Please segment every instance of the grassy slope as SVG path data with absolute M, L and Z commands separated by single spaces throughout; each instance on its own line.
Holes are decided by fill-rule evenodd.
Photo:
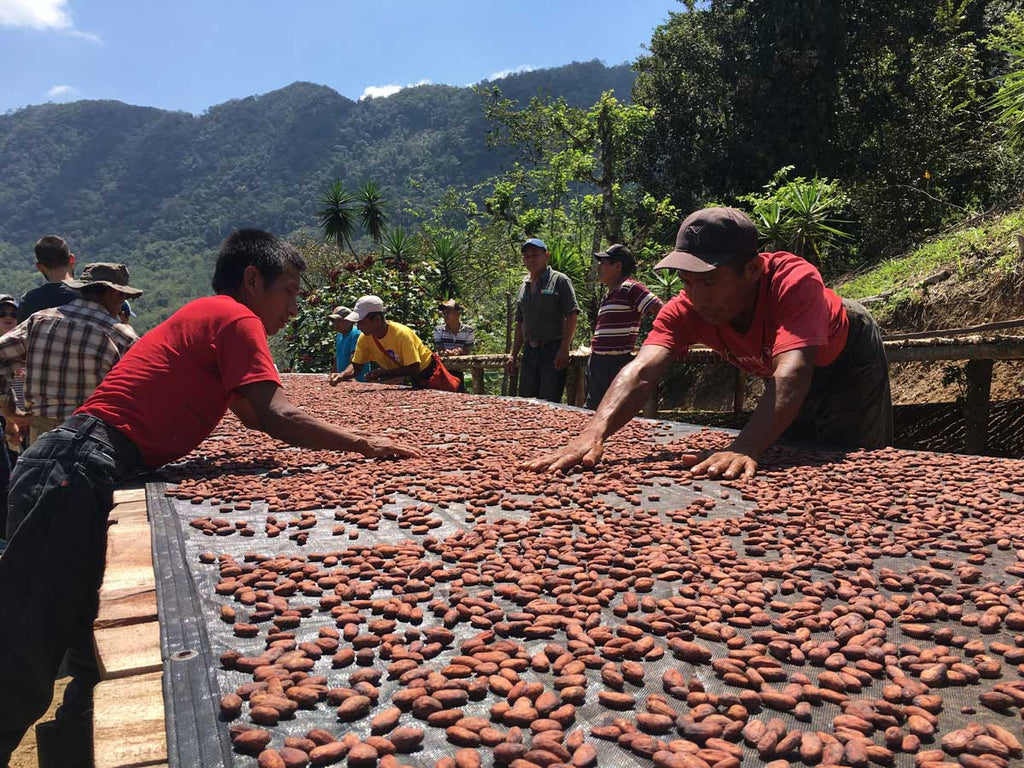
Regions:
M 891 305 L 912 295 L 916 283 L 943 269 L 949 269 L 957 280 L 971 280 L 998 279 L 1015 269 L 1020 269 L 1017 254 L 1016 233 L 1024 233 L 1024 208 L 1007 213 L 990 217 L 976 225 L 952 231 L 932 239 L 903 256 L 878 263 L 869 269 L 840 279 L 836 286 L 837 292 L 844 297 L 860 299 L 892 291 L 885 304 Z

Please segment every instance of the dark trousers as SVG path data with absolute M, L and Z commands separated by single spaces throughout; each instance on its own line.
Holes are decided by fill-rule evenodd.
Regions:
M 588 360 L 585 377 L 586 391 L 586 398 L 585 407 L 595 411 L 617 375 L 635 357 L 630 353 L 624 354 L 592 354 Z
M 567 378 L 567 367 L 560 370 L 555 368 L 554 361 L 562 340 L 554 340 L 535 347 L 528 344 L 524 346 L 520 367 L 518 396 L 526 398 L 537 398 L 553 402 L 561 402 Z
M 115 485 L 131 473 L 143 468 L 137 449 L 123 436 L 92 417 L 74 415 L 61 427 L 44 435 L 21 456 L 11 479 L 7 548 L 0 557 L 0 766 L 4 766 L 29 727 L 46 712 L 52 698 L 54 680 L 64 659 L 72 678 L 57 718 L 83 718 L 91 714 L 92 690 L 99 678 L 93 651 L 92 627 L 98 608 L 98 592 L 104 571 L 107 519 L 113 505 L 112 496 Z
M 3 435 L 6 428 L 6 420 L 0 415 L 0 462 L 0 552 L 3 548 L 3 543 L 6 538 L 6 523 L 8 515 L 8 493 L 11 470 L 11 456 L 9 452 Z
M 879 448 L 892 444 L 894 435 L 893 413 L 887 362 L 880 331 L 867 310 L 857 302 L 843 299 L 849 321 L 849 333 L 846 345 L 836 360 L 827 366 L 816 368 L 809 393 L 795 421 L 783 435 L 784 439 L 797 442 L 809 442 L 840 447 Z

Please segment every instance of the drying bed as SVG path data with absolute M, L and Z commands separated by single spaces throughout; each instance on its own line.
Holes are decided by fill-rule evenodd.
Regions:
M 520 471 L 519 463 L 565 442 L 586 423 L 587 412 L 522 400 L 464 396 L 358 384 L 329 388 L 322 377 L 296 376 L 285 381 L 290 398 L 323 418 L 423 446 L 422 459 L 372 462 L 351 455 L 290 449 L 227 418 L 215 434 L 150 490 L 171 765 L 301 766 L 346 763 L 353 768 L 601 765 L 670 768 L 812 765 L 998 768 L 1019 762 L 1024 684 L 1024 503 L 1024 462 L 889 450 L 843 454 L 782 447 L 769 452 L 756 479 L 730 482 L 691 478 L 678 459 L 682 452 L 725 446 L 730 436 L 685 425 L 635 420 L 610 441 L 598 470 L 541 476 Z

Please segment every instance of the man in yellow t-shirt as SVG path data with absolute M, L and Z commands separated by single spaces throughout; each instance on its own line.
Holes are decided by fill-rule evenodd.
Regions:
M 358 317 L 357 326 L 362 334 L 359 339 L 349 365 L 344 371 L 331 375 L 329 381 L 331 385 L 354 378 L 355 367 L 370 362 L 376 363 L 380 367 L 366 374 L 365 381 L 370 382 L 393 382 L 397 379 L 410 378 L 414 387 L 455 391 L 459 381 L 444 369 L 446 375 L 435 375 L 439 366 L 443 370 L 443 364 L 422 341 L 413 330 L 401 323 L 386 319 L 383 301 L 378 296 L 368 295 L 360 298 L 356 303 L 353 311 Z

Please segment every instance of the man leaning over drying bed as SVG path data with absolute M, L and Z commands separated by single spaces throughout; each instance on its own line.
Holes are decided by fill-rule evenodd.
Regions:
M 180 459 L 203 441 L 230 408 L 246 426 L 298 447 L 354 452 L 370 457 L 418 457 L 418 450 L 375 435 L 354 432 L 309 415 L 286 399 L 266 341 L 294 316 L 304 260 L 294 248 L 265 231 L 241 230 L 228 237 L 220 248 L 213 280 L 214 296 L 194 300 L 140 339 L 109 373 L 86 403 L 58 428 L 42 436 L 20 459 L 11 479 L 8 547 L 0 558 L 0 764 L 4 767 L 29 726 L 48 709 L 56 672 L 69 643 L 89 634 L 98 608 L 97 594 L 104 568 L 106 528 L 114 487 L 128 475 Z M 59 745 L 70 757 L 86 753 L 92 687 L 83 684 L 70 702 L 65 695 L 64 718 L 86 724 Z
M 664 306 L 636 359 L 620 372 L 582 433 L 567 445 L 524 466 L 535 471 L 564 469 L 579 464 L 590 468 L 602 457 L 604 442 L 637 413 L 671 363 L 699 342 L 712 348 L 729 363 L 765 380 L 765 391 L 749 421 L 727 449 L 705 457 L 683 456 L 694 473 L 727 478 L 754 475 L 763 451 L 780 437 L 824 446 L 876 448 L 892 444 L 893 422 L 887 363 L 879 330 L 866 310 L 854 301 L 844 300 L 825 287 L 817 270 L 803 259 L 787 252 L 758 253 L 758 230 L 743 212 L 729 208 L 709 208 L 691 214 L 680 227 L 675 248 L 655 268 L 678 270 L 684 290 Z
M 331 386 L 354 378 L 355 367 L 373 362 L 379 367 L 366 374 L 366 382 L 399 383 L 408 378 L 414 388 L 453 392 L 459 391 L 460 381 L 446 368 L 438 355 L 427 348 L 415 331 L 407 326 L 388 317 L 383 300 L 373 294 L 358 298 L 353 310 L 357 318 L 357 326 L 362 333 L 348 367 L 342 372 L 330 375 L 329 382 Z

